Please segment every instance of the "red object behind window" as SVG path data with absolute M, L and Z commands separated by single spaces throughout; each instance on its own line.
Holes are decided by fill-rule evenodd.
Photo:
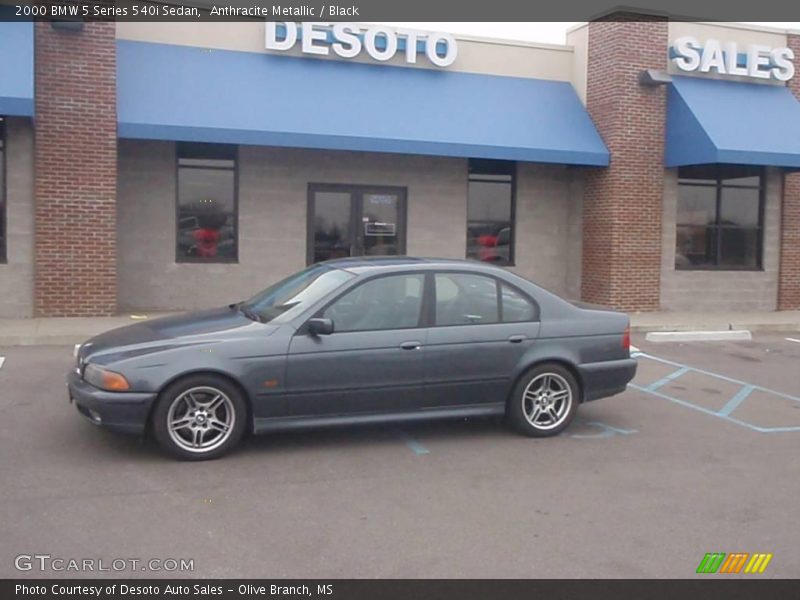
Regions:
M 196 229 L 192 234 L 193 238 L 197 244 L 196 249 L 197 256 L 202 257 L 215 257 L 217 254 L 217 247 L 220 236 L 220 232 L 214 229 L 206 228 Z

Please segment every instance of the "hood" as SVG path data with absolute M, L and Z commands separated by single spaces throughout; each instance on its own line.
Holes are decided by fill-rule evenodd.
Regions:
M 79 360 L 85 360 L 92 356 L 99 360 L 99 355 L 106 355 L 109 361 L 125 355 L 130 356 L 172 347 L 225 339 L 235 332 L 256 329 L 263 332 L 265 328 L 274 328 L 274 326 L 260 324 L 249 319 L 235 309 L 226 307 L 163 317 L 137 323 L 108 331 L 92 338 L 82 345 L 79 352 Z M 101 359 L 96 362 L 107 362 Z

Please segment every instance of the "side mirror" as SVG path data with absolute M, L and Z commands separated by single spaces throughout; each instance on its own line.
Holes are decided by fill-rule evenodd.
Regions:
M 312 335 L 316 336 L 321 335 L 331 335 L 334 331 L 334 324 L 331 319 L 323 318 L 312 318 L 307 323 L 308 332 Z

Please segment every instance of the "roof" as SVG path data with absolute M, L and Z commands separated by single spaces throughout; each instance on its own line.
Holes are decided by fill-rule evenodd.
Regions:
M 464 267 L 471 270 L 486 271 L 498 270 L 496 266 L 475 260 L 446 258 L 401 256 L 377 256 L 371 257 L 365 256 L 334 259 L 320 263 L 331 267 L 360 273 L 373 270 L 382 270 L 393 267 L 402 267 L 426 269 L 433 267 Z

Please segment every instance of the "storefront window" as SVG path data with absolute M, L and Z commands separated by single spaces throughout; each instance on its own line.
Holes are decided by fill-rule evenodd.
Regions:
M 238 255 L 236 147 L 207 144 L 181 144 L 177 148 L 177 237 L 176 260 L 180 262 L 236 262 Z
M 514 225 L 515 163 L 506 161 L 480 160 L 470 160 L 469 167 L 467 228 L 467 258 L 503 265 L 514 265 L 513 245 Z
M 757 270 L 761 268 L 763 221 L 763 172 L 761 168 L 724 166 L 707 166 L 680 168 L 679 173 L 675 268 L 681 270 L 712 269 L 726 270 L 745 269 Z
M 5 120 L 0 116 L 0 263 L 5 263 L 7 260 L 6 239 L 7 241 L 6 206 L 5 156 L 6 143 L 5 142 Z

